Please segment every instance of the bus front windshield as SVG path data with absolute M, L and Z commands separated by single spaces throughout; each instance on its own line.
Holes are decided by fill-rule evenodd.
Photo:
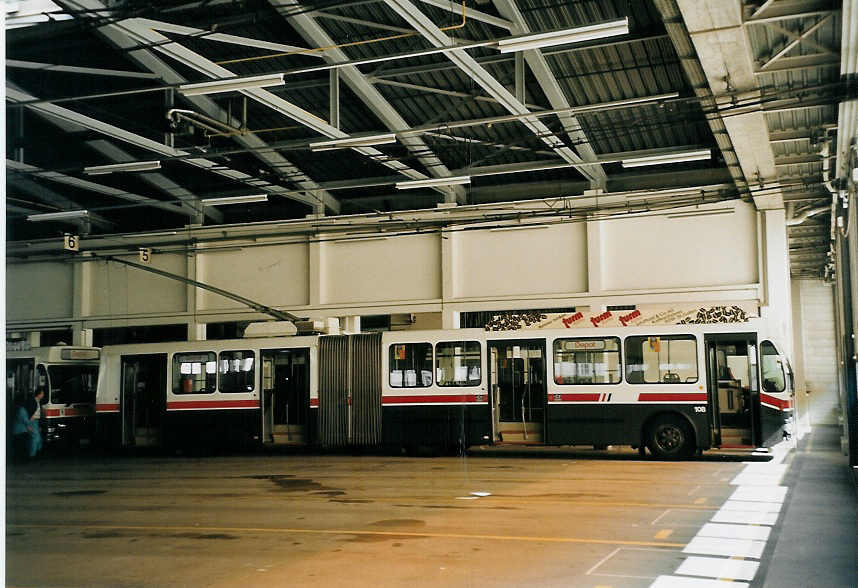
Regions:
M 50 380 L 50 402 L 54 404 L 65 404 L 94 403 L 96 395 L 97 375 L 98 367 L 93 365 L 55 365 L 47 367 Z

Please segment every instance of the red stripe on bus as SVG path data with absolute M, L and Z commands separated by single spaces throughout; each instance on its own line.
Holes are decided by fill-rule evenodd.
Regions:
M 259 400 L 229 400 L 223 401 L 209 400 L 203 401 L 183 401 L 167 402 L 167 410 L 194 409 L 215 409 L 238 408 L 259 408 Z
M 93 410 L 91 409 L 66 408 L 62 409 L 42 409 L 46 417 L 63 417 L 86 416 L 93 414 Z
M 319 399 L 317 398 L 311 398 L 310 401 L 310 406 L 313 407 L 318 407 L 319 405 Z
M 703 393 L 640 393 L 638 397 L 638 401 L 667 402 L 673 401 L 676 402 L 686 401 L 693 402 L 707 402 L 707 394 Z
M 442 404 L 482 402 L 486 400 L 486 396 L 482 396 L 478 401 L 477 395 L 469 394 L 458 394 L 456 395 L 425 395 L 403 396 L 386 396 L 382 398 L 382 404 L 440 403 Z
M 597 402 L 601 400 L 603 395 L 599 393 L 570 393 L 566 394 L 549 394 L 548 399 L 550 401 L 560 401 L 583 402 Z
M 781 399 L 761 392 L 760 397 L 761 402 L 767 404 L 774 406 L 780 410 L 788 409 L 792 407 L 792 402 L 788 399 Z
M 96 412 L 119 412 L 120 404 L 96 404 Z

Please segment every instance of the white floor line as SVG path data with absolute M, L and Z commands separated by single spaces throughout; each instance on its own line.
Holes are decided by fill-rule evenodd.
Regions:
M 734 491 L 729 500 L 735 500 L 761 502 L 774 502 L 783 503 L 785 499 L 788 489 L 786 486 L 772 485 L 774 486 L 740 486 Z
M 785 441 L 770 449 L 772 460 L 766 463 L 746 462 L 744 470 L 731 479 L 721 479 L 736 487 L 731 496 L 683 549 L 683 553 L 691 554 L 682 561 L 674 575 L 660 575 L 649 588 L 746 588 L 750 585 L 742 580 L 752 581 L 759 567 L 759 562 L 742 559 L 747 558 L 760 559 L 770 536 L 772 526 L 776 523 L 789 489 L 781 484 L 789 466 L 781 463 L 795 446 L 795 441 Z
M 731 539 L 715 537 L 703 537 L 699 536 L 692 539 L 682 551 L 686 553 L 709 555 L 715 555 L 733 557 L 748 557 L 756 559 L 760 558 L 765 547 L 766 541 L 742 539 Z
M 751 472 L 743 472 L 730 481 L 730 485 L 737 486 L 777 486 L 782 482 L 784 473 L 780 472 L 775 472 L 770 474 Z
M 706 523 L 697 534 L 697 536 L 717 537 L 739 539 L 749 539 L 763 541 L 767 541 L 771 531 L 771 527 L 759 525 Z
M 718 579 L 739 580 L 752 580 L 759 566 L 759 562 L 734 559 L 702 557 L 688 557 L 675 573 L 684 575 L 701 576 Z
M 712 517 L 711 522 L 720 523 L 750 524 L 753 525 L 774 525 L 778 517 L 778 513 L 762 513 L 754 511 L 721 510 Z
M 585 573 L 585 575 L 590 575 L 600 566 L 607 561 L 623 548 L 616 548 L 616 549 L 600 560 Z
M 672 576 L 659 576 L 650 588 L 748 588 L 749 584 L 745 582 L 737 582 L 705 579 L 684 577 Z
M 673 510 L 671 509 L 667 509 L 650 523 L 651 525 L 655 525 L 665 516 Z
M 749 511 L 767 513 L 778 513 L 783 507 L 783 503 L 778 502 L 743 501 L 739 500 L 728 499 L 721 507 L 718 511 Z

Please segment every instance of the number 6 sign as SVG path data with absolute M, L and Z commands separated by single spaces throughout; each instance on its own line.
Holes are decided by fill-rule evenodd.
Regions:
M 75 251 L 79 251 L 79 236 L 68 234 L 64 234 L 64 244 L 63 246 L 64 250 Z

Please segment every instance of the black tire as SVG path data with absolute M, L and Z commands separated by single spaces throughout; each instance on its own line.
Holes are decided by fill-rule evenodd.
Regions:
M 653 420 L 647 428 L 647 446 L 654 457 L 661 459 L 674 459 L 687 457 L 693 453 L 696 447 L 691 427 L 682 417 L 670 415 L 661 415 Z

